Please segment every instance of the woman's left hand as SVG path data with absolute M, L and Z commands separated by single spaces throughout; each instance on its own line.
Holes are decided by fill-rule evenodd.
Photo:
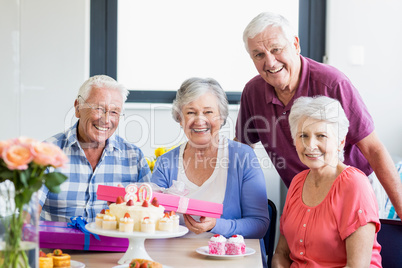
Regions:
M 183 215 L 185 224 L 186 225 L 188 229 L 196 234 L 201 234 L 201 233 L 209 231 L 215 227 L 216 223 L 216 219 L 214 218 L 206 217 L 202 216 L 199 221 L 194 220 L 191 216 L 192 215 L 185 214 Z

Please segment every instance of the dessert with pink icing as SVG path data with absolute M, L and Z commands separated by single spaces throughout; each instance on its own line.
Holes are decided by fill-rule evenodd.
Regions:
M 226 243 L 226 255 L 240 255 L 245 254 L 245 250 L 246 246 L 245 247 L 244 237 L 240 235 L 234 235 L 228 239 Z
M 156 227 L 155 221 L 149 218 L 150 217 L 146 217 L 142 220 L 141 225 L 141 232 L 150 233 L 155 233 Z
M 218 255 L 225 255 L 226 251 L 225 249 L 226 247 L 226 240 L 227 240 L 224 236 L 217 234 L 216 234 L 212 237 L 211 237 L 208 243 L 209 250 L 209 254 Z
M 134 221 L 130 216 L 128 213 L 126 213 L 123 218 L 120 218 L 119 223 L 119 231 L 124 232 L 130 233 L 133 232 L 134 228 Z

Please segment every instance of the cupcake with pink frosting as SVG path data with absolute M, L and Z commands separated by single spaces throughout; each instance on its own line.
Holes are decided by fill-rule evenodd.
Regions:
M 245 247 L 244 237 L 240 235 L 234 235 L 228 239 L 226 243 L 226 255 L 240 255 L 245 254 L 245 250 L 246 246 Z
M 212 237 L 211 237 L 208 243 L 209 249 L 209 254 L 218 255 L 225 255 L 226 240 L 227 240 L 224 236 L 217 234 L 216 234 Z

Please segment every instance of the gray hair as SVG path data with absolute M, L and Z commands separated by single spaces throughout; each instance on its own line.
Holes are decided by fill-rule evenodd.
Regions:
M 91 77 L 83 83 L 78 92 L 77 99 L 81 105 L 86 98 L 88 98 L 92 89 L 95 88 L 105 87 L 111 90 L 116 90 L 121 94 L 123 102 L 124 103 L 127 99 L 129 92 L 123 85 L 119 83 L 114 79 L 106 75 L 96 75 Z M 82 98 L 83 99 L 78 98 L 79 94 Z
M 349 125 L 349 121 L 341 105 L 338 100 L 334 99 L 324 96 L 319 96 L 315 97 L 300 97 L 296 99 L 291 109 L 289 116 L 289 122 L 291 134 L 294 142 L 296 137 L 298 125 L 300 121 L 306 118 L 310 118 L 327 122 L 333 127 L 334 133 L 338 138 L 338 145 L 346 136 L 348 132 Z M 343 161 L 343 152 L 340 152 L 339 158 Z
M 277 27 L 281 28 L 282 32 L 286 38 L 291 43 L 293 43 L 294 39 L 297 35 L 295 30 L 291 26 L 288 20 L 284 17 L 282 15 L 270 12 L 263 12 L 258 15 L 248 24 L 243 33 L 243 39 L 247 52 L 249 52 L 248 43 L 248 39 L 252 39 L 257 35 L 265 30 L 268 26 Z
M 218 106 L 221 118 L 223 121 L 222 127 L 226 122 L 228 115 L 228 102 L 226 94 L 220 85 L 215 79 L 209 78 L 202 78 L 194 77 L 188 79 L 183 82 L 179 90 L 177 91 L 175 101 L 174 99 L 172 110 L 172 116 L 175 121 L 180 123 L 181 119 L 181 112 L 183 107 L 188 104 L 197 99 L 205 93 L 209 92 L 215 95 L 218 101 Z

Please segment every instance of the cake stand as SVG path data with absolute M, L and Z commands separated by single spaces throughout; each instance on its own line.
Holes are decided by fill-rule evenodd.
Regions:
M 144 245 L 145 239 L 155 239 L 168 238 L 179 237 L 185 235 L 189 230 L 184 226 L 179 225 L 179 229 L 177 232 L 173 232 L 157 231 L 153 234 L 135 231 L 131 233 L 127 233 L 116 230 L 106 230 L 100 229 L 96 227 L 95 222 L 91 222 L 93 223 L 89 223 L 85 226 L 88 231 L 99 235 L 112 237 L 125 238 L 129 238 L 129 245 L 126 252 L 123 256 L 118 262 L 118 264 L 123 264 L 130 263 L 132 259 L 138 258 L 142 259 L 153 260 L 147 253 Z

